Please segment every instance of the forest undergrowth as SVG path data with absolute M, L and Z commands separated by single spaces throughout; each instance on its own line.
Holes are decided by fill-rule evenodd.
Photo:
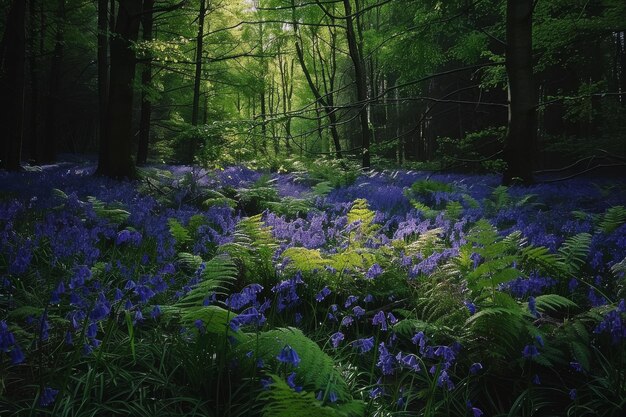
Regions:
M 0 415 L 37 416 L 461 416 L 623 416 L 626 411 L 626 185 L 624 179 L 582 178 L 527 187 L 502 187 L 497 176 L 394 171 L 363 173 L 331 165 L 292 165 L 286 173 L 265 173 L 238 166 L 211 171 L 188 167 L 165 166 L 142 168 L 140 181 L 124 183 L 93 176 L 93 165 L 62 164 L 20 173 L 0 173 Z

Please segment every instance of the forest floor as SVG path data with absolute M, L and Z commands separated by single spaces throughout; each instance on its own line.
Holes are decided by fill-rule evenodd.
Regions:
M 503 415 L 582 415 L 590 409 L 599 415 L 621 415 L 626 409 L 626 277 L 626 178 L 590 176 L 520 188 L 499 186 L 499 175 L 389 171 L 360 174 L 320 168 L 283 173 L 264 173 L 237 166 L 216 170 L 169 166 L 141 168 L 143 180 L 124 183 L 93 176 L 94 164 L 74 161 L 19 173 L 0 173 L 0 411 L 21 415 L 132 415 L 398 416 Z

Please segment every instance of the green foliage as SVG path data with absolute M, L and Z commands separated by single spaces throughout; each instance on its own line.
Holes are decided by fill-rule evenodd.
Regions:
M 612 232 L 626 222 L 626 207 L 622 206 L 615 206 L 606 210 L 600 221 L 599 226 L 601 230 L 605 233 L 610 233 Z

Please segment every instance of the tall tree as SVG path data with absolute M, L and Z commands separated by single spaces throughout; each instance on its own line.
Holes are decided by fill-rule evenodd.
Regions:
M 532 42 L 532 20 L 534 0 L 507 0 L 506 27 L 506 69 L 508 81 L 509 112 L 507 132 L 504 151 L 504 160 L 508 164 L 503 176 L 503 184 L 508 185 L 515 181 L 529 183 L 533 182 L 532 168 L 532 160 L 536 139 L 536 107 L 537 99 L 533 77 Z
M 109 28 L 108 24 L 109 16 L 108 0 L 98 0 L 97 21 L 98 28 L 97 37 L 97 66 L 98 88 L 98 98 L 99 126 L 98 135 L 100 146 L 99 161 L 99 165 L 105 163 L 103 160 L 107 152 L 106 147 L 107 143 L 106 139 L 106 112 L 108 97 L 109 73 L 109 62 L 108 58 L 109 48 Z
M 142 90 L 141 105 L 137 159 L 137 164 L 145 164 L 147 160 L 150 137 L 150 125 L 152 110 L 152 100 L 149 93 L 152 82 L 152 55 L 148 53 L 143 64 L 141 79 Z M 144 9 L 142 19 L 142 27 L 143 29 L 142 38 L 144 42 L 148 42 L 152 41 L 153 35 L 154 13 L 153 14 L 154 0 L 144 0 Z
M 102 139 L 106 141 L 104 153 L 99 160 L 97 174 L 119 179 L 136 178 L 136 171 L 134 162 L 132 158 L 132 117 L 134 89 L 133 85 L 135 74 L 136 58 L 132 43 L 137 41 L 142 11 L 142 0 L 120 0 L 115 27 L 115 33 L 110 42 L 110 67 L 109 96 L 106 115 L 106 136 Z
M 369 124 L 367 107 L 368 103 L 367 83 L 365 65 L 359 45 L 359 41 L 355 29 L 354 16 L 358 16 L 359 10 L 354 15 L 353 12 L 350 0 L 343 0 L 346 22 L 346 32 L 350 56 L 353 62 L 356 85 L 358 106 L 359 106 L 359 116 L 362 140 L 362 167 L 368 169 L 371 165 L 370 145 L 372 134 Z
M 42 157 L 42 162 L 54 162 L 56 159 L 57 146 L 59 133 L 58 128 L 59 111 L 62 106 L 60 97 L 62 93 L 61 84 L 61 74 L 65 44 L 64 35 L 65 17 L 65 0 L 58 0 L 55 16 L 56 21 L 55 36 L 55 44 L 52 57 L 48 82 L 48 91 L 46 99 L 45 124 L 44 135 L 44 147 Z
M 6 107 L 0 113 L 0 125 L 3 131 L 2 136 L 2 142 L 0 146 L 0 167 L 13 171 L 19 170 L 21 166 L 21 152 L 23 132 L 24 102 L 26 33 L 25 35 L 26 5 L 25 0 L 13 0 L 8 13 L 5 29 L 0 45 L 0 95 Z

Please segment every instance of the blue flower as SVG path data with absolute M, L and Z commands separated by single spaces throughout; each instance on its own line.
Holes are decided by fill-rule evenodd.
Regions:
M 533 316 L 538 317 L 538 313 L 536 308 L 536 304 L 535 297 L 531 296 L 528 300 L 528 307 L 529 311 Z
M 541 384 L 539 376 L 536 374 L 535 374 L 532 380 L 532 383 L 535 385 L 539 385 Z
M 276 357 L 279 361 L 283 363 L 290 364 L 295 367 L 297 367 L 301 361 L 296 351 L 290 346 L 286 345 L 281 351 L 279 355 Z
M 319 302 L 323 301 L 327 296 L 331 294 L 331 293 L 330 289 L 326 286 L 321 290 L 319 291 L 315 297 L 316 301 Z
M 357 305 L 357 306 L 354 307 L 352 311 L 357 318 L 362 316 L 364 315 L 366 311 L 361 307 Z
M 476 312 L 476 307 L 474 303 L 468 300 L 465 300 L 464 303 L 470 314 L 470 315 L 474 315 Z
M 43 407 L 45 407 L 49 406 L 53 404 L 59 391 L 59 390 L 54 389 L 49 387 L 45 387 L 39 398 L 39 405 Z
M 535 345 L 526 345 L 523 350 L 522 354 L 524 358 L 533 358 L 539 355 L 539 351 Z
M 571 400 L 575 400 L 577 397 L 577 390 L 575 389 L 571 389 L 569 393 L 569 396 Z
M 11 360 L 12 364 L 19 364 L 25 361 L 25 357 L 19 346 L 20 345 L 14 344 L 13 348 L 10 353 Z
M 291 387 L 296 392 L 301 392 L 302 390 L 302 386 L 297 386 L 295 382 L 296 374 L 297 373 L 293 372 L 292 373 L 288 375 L 286 381 L 289 387 Z
M 377 326 L 375 325 L 380 325 L 381 330 L 386 331 L 388 328 L 387 323 L 384 312 L 381 310 L 376 313 L 372 320 L 372 325 Z
M 483 368 L 482 364 L 480 363 L 473 363 L 470 367 L 469 372 L 474 375 L 481 371 Z
M 349 315 L 343 318 L 341 322 L 341 326 L 346 327 L 348 327 L 352 325 L 354 321 L 354 320 L 351 315 L 350 317 Z
M 352 346 L 357 348 L 361 354 L 365 353 L 369 351 L 373 348 L 374 344 L 374 336 L 367 338 L 358 339 L 352 342 Z
M 381 266 L 377 263 L 374 263 L 368 270 L 365 275 L 365 278 L 370 279 L 374 279 L 381 275 L 384 272 Z
M 352 295 L 350 295 L 346 300 L 344 307 L 347 308 L 351 306 L 354 302 L 358 301 L 358 299 L 359 297 Z

